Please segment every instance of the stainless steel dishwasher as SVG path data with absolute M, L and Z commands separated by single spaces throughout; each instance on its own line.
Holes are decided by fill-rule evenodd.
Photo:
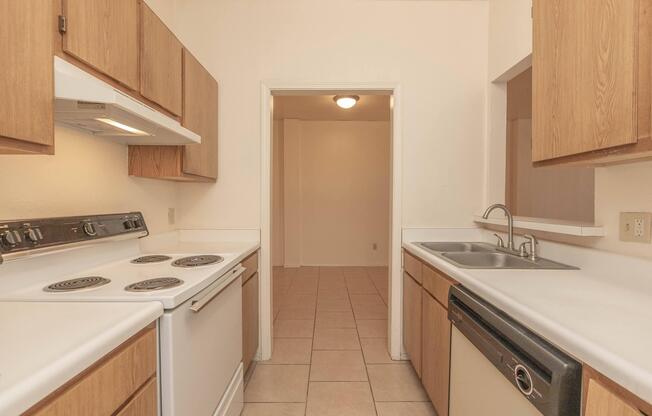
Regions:
M 579 416 L 581 399 L 581 364 L 518 323 L 502 312 L 463 287 L 452 287 L 449 294 L 449 318 L 453 324 L 451 344 L 450 405 L 450 416 Z

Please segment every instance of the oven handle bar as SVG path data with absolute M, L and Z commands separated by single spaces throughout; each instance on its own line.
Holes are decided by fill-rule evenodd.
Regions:
M 230 271 L 229 274 L 224 281 L 200 299 L 196 299 L 191 302 L 190 310 L 193 312 L 198 313 L 216 297 L 223 291 L 228 287 L 235 281 L 244 273 L 246 269 L 240 265 Z

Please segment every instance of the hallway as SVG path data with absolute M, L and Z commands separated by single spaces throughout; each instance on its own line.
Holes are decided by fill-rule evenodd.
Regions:
M 436 415 L 415 373 L 407 362 L 392 361 L 387 351 L 388 281 L 386 267 L 303 267 L 294 269 L 274 268 L 274 347 L 272 360 L 258 363 L 245 389 L 245 405 L 244 416 L 403 416 L 429 416 Z

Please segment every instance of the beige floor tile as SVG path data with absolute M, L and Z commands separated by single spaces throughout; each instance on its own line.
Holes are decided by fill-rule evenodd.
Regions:
M 287 293 L 281 300 L 281 304 L 280 305 L 281 309 L 292 308 L 313 308 L 316 306 L 317 294 L 291 294 Z
M 316 317 L 316 322 L 315 324 L 317 328 L 356 328 L 356 323 L 352 311 L 338 311 L 320 310 L 318 309 Z
M 315 308 L 310 307 L 298 308 L 279 308 L 279 313 L 277 318 L 283 320 L 313 320 L 315 317 Z
M 312 339 L 308 338 L 275 338 L 274 341 L 272 358 L 270 360 L 259 362 L 259 364 L 310 364 L 312 349 Z
M 363 306 L 384 306 L 382 299 L 379 294 L 375 293 L 373 294 L 351 294 L 350 298 L 352 303 L 354 307 Z
M 376 405 L 378 416 L 438 416 L 431 403 L 427 402 L 377 402 Z
M 306 416 L 375 416 L 376 414 L 369 384 L 365 382 L 311 382 L 309 388 L 308 401 L 306 409 Z
M 381 364 L 394 363 L 388 352 L 387 343 L 387 339 L 381 338 L 362 338 L 360 341 L 366 364 Z
M 305 365 L 260 365 L 255 368 L 254 373 L 245 391 L 245 402 L 274 403 L 303 402 L 306 400 L 309 372 L 309 366 Z
M 365 276 L 366 277 L 352 277 L 354 278 L 346 277 L 346 285 L 348 290 L 350 294 L 377 294 L 377 290 L 369 278 Z
M 367 369 L 375 400 L 378 402 L 391 402 L 402 401 L 413 402 L 428 401 L 427 396 L 415 372 L 409 364 L 374 364 L 367 365 Z
M 317 310 L 324 311 L 352 311 L 352 307 L 350 302 L 349 302 L 348 298 L 334 297 L 319 297 L 317 303 Z
M 360 346 L 356 329 L 346 329 L 320 328 L 316 328 L 313 343 L 313 350 L 359 350 Z
M 356 321 L 359 334 L 360 338 L 387 338 L 387 330 L 388 324 L 387 320 L 383 319 L 381 320 L 358 320 Z
M 305 403 L 246 403 L 243 412 L 240 416 L 305 416 Z
M 313 351 L 312 362 L 310 376 L 310 381 L 368 381 L 367 377 L 366 368 L 361 351 Z
M 277 319 L 274 324 L 274 337 L 281 338 L 313 338 L 314 320 L 287 320 Z
M 388 315 L 388 311 L 387 307 L 383 304 L 382 306 L 357 306 L 353 305 L 353 309 L 356 320 L 368 320 L 383 319 L 387 319 Z

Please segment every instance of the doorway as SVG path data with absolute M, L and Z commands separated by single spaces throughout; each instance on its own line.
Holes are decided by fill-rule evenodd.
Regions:
M 384 353 L 387 360 L 401 358 L 401 293 L 400 276 L 400 185 L 400 152 L 397 113 L 398 86 L 360 89 L 280 86 L 276 88 L 263 85 L 263 210 L 261 241 L 261 360 L 270 359 L 274 338 L 301 336 L 315 340 L 317 349 L 328 349 L 329 338 L 359 340 L 376 353 Z M 335 95 L 357 95 L 359 107 L 353 111 L 339 109 L 333 100 Z M 359 331 L 366 337 L 373 340 L 360 340 Z

